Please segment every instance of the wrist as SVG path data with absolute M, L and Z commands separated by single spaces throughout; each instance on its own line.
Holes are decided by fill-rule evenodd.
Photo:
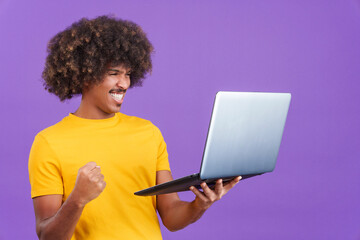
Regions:
M 200 212 L 205 212 L 210 206 L 211 205 L 203 204 L 196 198 L 196 199 L 191 202 L 191 205 L 194 210 Z
M 81 209 L 84 208 L 87 202 L 85 201 L 73 191 L 69 196 L 67 200 L 66 200 L 69 204 L 73 205 L 77 208 Z

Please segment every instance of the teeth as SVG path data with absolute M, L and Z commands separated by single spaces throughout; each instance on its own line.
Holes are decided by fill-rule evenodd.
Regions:
M 114 98 L 119 101 L 123 98 L 123 94 L 110 93 L 110 95 Z

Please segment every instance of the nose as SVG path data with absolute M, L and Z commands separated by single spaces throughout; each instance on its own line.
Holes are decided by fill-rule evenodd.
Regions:
M 117 87 L 119 87 L 125 89 L 125 90 L 129 88 L 130 86 L 130 79 L 129 77 L 125 75 L 126 76 L 124 76 L 120 78 L 119 79 L 117 82 Z

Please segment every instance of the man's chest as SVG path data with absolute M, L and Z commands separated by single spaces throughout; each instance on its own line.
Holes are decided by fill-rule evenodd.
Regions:
M 70 192 L 75 184 L 76 179 L 79 168 L 80 168 L 90 161 L 94 162 L 101 167 L 101 171 L 107 181 L 115 184 L 122 179 L 136 177 L 137 174 L 144 174 L 145 171 L 152 175 L 156 170 L 157 153 L 158 147 L 154 138 L 152 132 L 142 131 L 136 131 L 131 134 L 126 134 L 119 132 L 92 133 L 84 134 L 77 137 L 75 133 L 68 137 L 63 139 L 62 142 L 56 143 L 54 149 L 59 160 L 61 168 L 61 174 L 63 178 L 65 194 Z

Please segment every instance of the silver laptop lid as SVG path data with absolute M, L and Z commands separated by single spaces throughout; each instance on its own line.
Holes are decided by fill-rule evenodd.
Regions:
M 202 162 L 200 173 L 200 179 L 222 178 L 241 175 L 256 174 L 273 171 L 277 158 L 284 127 L 291 98 L 291 94 L 287 93 L 228 92 L 218 92 L 216 95 Z

